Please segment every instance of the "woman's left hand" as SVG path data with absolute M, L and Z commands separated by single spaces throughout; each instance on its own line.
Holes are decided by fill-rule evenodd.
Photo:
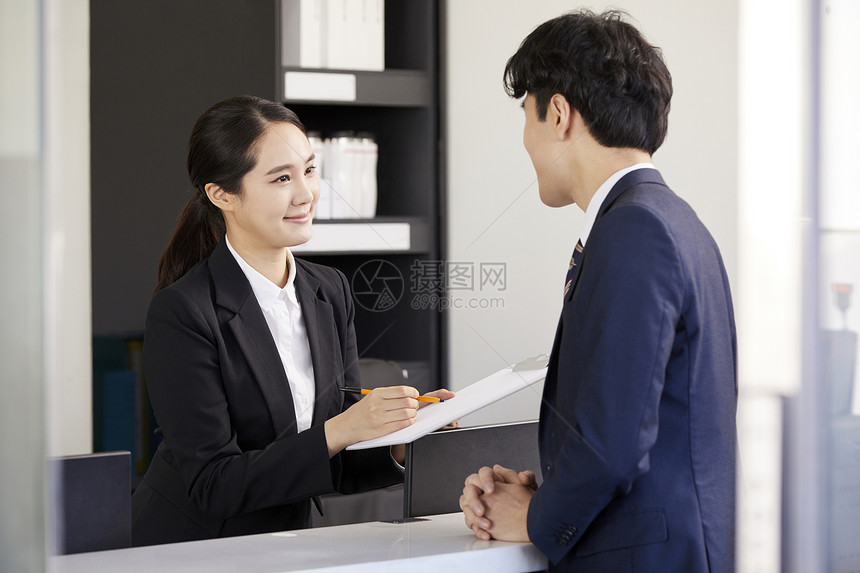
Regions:
M 448 400 L 454 398 L 456 394 L 450 390 L 444 389 L 440 389 L 422 395 L 428 397 L 433 397 L 438 398 L 442 400 Z M 423 402 L 419 401 L 419 409 L 425 407 L 431 403 Z
M 397 444 L 390 447 L 391 454 L 395 461 L 401 466 L 403 466 L 405 461 L 405 444 Z M 445 401 L 455 397 L 455 393 L 446 389 L 440 389 L 422 395 L 424 396 L 435 397 Z M 441 428 L 443 430 L 447 430 L 459 427 L 459 420 L 456 420 Z M 419 409 L 430 405 L 431 403 L 419 401 Z
M 441 389 L 425 394 L 425 396 L 440 398 L 442 400 L 448 400 L 455 397 L 455 393 L 446 389 Z M 459 428 L 459 418 L 439 429 L 441 430 L 447 430 Z M 419 409 L 425 406 L 429 405 L 429 403 L 419 402 Z

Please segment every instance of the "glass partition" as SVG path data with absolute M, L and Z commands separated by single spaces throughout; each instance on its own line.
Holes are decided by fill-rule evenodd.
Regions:
M 42 185 L 43 149 L 42 143 L 41 4 L 38 0 L 0 0 L 0 154 L 0 202 L 4 211 L 0 231 L 0 267 L 4 271 L 0 284 L 0 377 L 2 396 L 0 400 L 0 550 L 0 571 L 41 571 L 45 569 L 44 544 L 44 445 L 42 363 L 42 248 L 41 232 L 43 200 Z
M 860 571 L 860 386 L 857 364 L 858 356 L 857 332 L 860 327 L 860 182 L 856 167 L 860 151 L 860 114 L 857 97 L 860 90 L 860 4 L 855 0 L 822 0 L 819 4 L 820 32 L 820 50 L 818 178 L 818 258 L 819 276 L 817 309 L 821 330 L 818 390 L 822 405 L 827 453 L 823 483 L 825 523 L 828 541 L 823 551 L 828 563 L 828 570 L 838 573 Z

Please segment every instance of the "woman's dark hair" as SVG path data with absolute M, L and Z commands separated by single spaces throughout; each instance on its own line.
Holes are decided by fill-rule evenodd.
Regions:
M 545 120 L 549 100 L 558 92 L 580 113 L 594 138 L 603 146 L 635 148 L 654 154 L 666 136 L 671 97 L 673 92 L 671 76 L 662 58 L 660 49 L 649 44 L 635 27 L 624 21 L 625 13 L 617 11 L 608 11 L 599 15 L 587 9 L 566 14 L 544 23 L 527 36 L 517 51 L 507 62 L 504 73 L 505 90 L 511 98 L 519 98 L 529 93 L 535 95 L 539 120 Z
M 296 114 L 281 104 L 248 95 L 234 97 L 215 104 L 198 119 L 192 131 L 188 146 L 187 169 L 195 192 L 184 208 L 170 242 L 159 263 L 157 292 L 172 284 L 197 263 L 210 255 L 215 246 L 225 234 L 225 224 L 221 211 L 211 203 L 205 191 L 206 184 L 215 183 L 229 193 L 241 193 L 241 178 L 256 166 L 257 158 L 255 146 L 270 123 L 291 123 L 305 133 L 305 128 Z

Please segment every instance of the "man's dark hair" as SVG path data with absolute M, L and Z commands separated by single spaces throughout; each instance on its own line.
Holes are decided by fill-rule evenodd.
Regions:
M 598 15 L 587 9 L 563 15 L 542 24 L 526 37 L 515 54 L 507 62 L 504 74 L 505 89 L 510 97 L 519 98 L 529 93 L 535 95 L 539 120 L 545 120 L 549 101 L 554 94 L 561 93 L 581 115 L 594 138 L 603 146 L 634 148 L 653 154 L 661 145 L 666 135 L 672 88 L 671 76 L 662 58 L 660 49 L 649 44 L 636 28 L 624 20 L 626 14 L 616 11 L 608 11 Z

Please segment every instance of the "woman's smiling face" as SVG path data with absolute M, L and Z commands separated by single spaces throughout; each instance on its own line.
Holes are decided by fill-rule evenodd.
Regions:
M 225 216 L 229 238 L 243 244 L 265 250 L 296 246 L 307 242 L 311 237 L 314 209 L 320 194 L 320 185 L 314 165 L 314 155 L 306 136 L 298 127 L 289 123 L 271 123 L 252 150 L 257 154 L 256 166 L 243 177 L 241 194 L 237 198 L 231 213 Z

